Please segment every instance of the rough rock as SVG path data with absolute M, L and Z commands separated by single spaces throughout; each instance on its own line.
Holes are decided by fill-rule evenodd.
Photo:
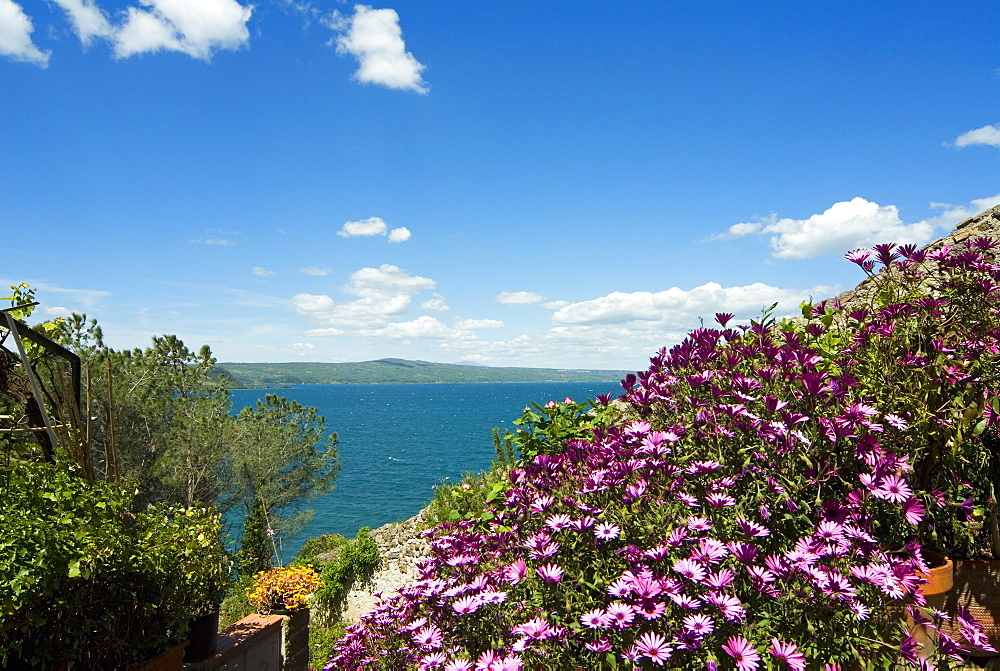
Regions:
M 403 521 L 384 525 L 371 532 L 371 536 L 378 546 L 382 563 L 369 580 L 355 583 L 347 593 L 341 619 L 346 624 L 355 622 L 378 604 L 380 595 L 388 598 L 404 587 L 414 584 L 418 578 L 416 563 L 430 554 L 428 542 L 419 533 L 428 526 L 423 510 L 415 516 Z

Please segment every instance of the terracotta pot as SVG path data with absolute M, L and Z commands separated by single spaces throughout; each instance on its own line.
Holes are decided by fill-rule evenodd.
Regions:
M 928 573 L 918 574 L 927 581 L 918 591 L 926 597 L 945 593 L 952 589 L 954 582 L 954 564 L 951 559 L 931 552 L 925 552 L 927 564 L 937 564 L 930 568 Z
M 954 586 L 954 562 L 948 558 L 933 552 L 925 552 L 924 557 L 929 566 L 929 572 L 918 574 L 927 581 L 918 589 L 926 598 L 928 607 L 942 610 L 944 606 L 943 601 Z M 925 658 L 932 654 L 937 644 L 937 633 L 934 629 L 915 623 L 907 612 L 905 618 L 906 626 L 910 633 L 917 641 L 921 648 L 920 655 Z

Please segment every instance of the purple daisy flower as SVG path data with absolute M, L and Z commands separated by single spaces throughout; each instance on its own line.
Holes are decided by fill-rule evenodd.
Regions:
M 599 653 L 606 652 L 611 649 L 612 645 L 609 639 L 605 637 L 603 637 L 595 641 L 586 643 L 585 646 L 588 650 Z

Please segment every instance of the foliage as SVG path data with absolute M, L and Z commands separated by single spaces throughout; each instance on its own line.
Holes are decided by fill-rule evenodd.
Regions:
M 293 535 L 302 527 L 312 513 L 299 510 L 302 504 L 331 490 L 340 466 L 336 434 L 326 435 L 324 419 L 312 408 L 273 394 L 268 394 L 253 407 L 245 408 L 235 417 L 234 430 L 236 449 L 230 450 L 222 466 L 224 488 L 220 503 L 224 508 L 237 507 L 249 516 L 256 506 L 262 506 L 268 533 Z
M 224 580 L 225 561 L 218 539 L 218 516 L 206 510 L 157 507 L 135 514 L 130 513 L 131 493 L 114 483 L 87 483 L 71 466 L 10 460 L 0 472 L 5 504 L 0 510 L 0 600 L 0 661 L 24 660 L 39 666 L 63 660 L 84 668 L 120 669 L 164 650 L 168 644 L 183 637 L 188 622 L 198 603 Z
M 328 563 L 319 559 L 319 555 L 338 551 L 350 543 L 345 537 L 339 534 L 325 534 L 318 537 L 310 538 L 305 541 L 301 547 L 298 554 L 290 564 L 304 566 L 318 566 Z
M 101 328 L 85 315 L 75 314 L 33 327 L 79 354 L 85 366 L 86 425 L 63 412 L 58 396 L 47 395 L 47 409 L 65 424 L 71 419 L 77 442 L 88 439 L 94 459 L 83 472 L 72 462 L 83 463 L 66 449 L 45 449 L 43 433 L 17 435 L 5 440 L 0 475 L 9 491 L 2 527 L 19 530 L 0 542 L 10 552 L 1 565 L 14 596 L 1 595 L 0 654 L 51 662 L 63 656 L 85 668 L 124 668 L 182 635 L 190 617 L 222 599 L 231 577 L 221 540 L 220 512 L 241 507 L 258 533 L 244 533 L 243 571 L 271 568 L 272 549 L 281 534 L 293 532 L 306 515 L 299 508 L 311 497 L 330 489 L 338 467 L 335 436 L 326 437 L 322 418 L 313 409 L 273 396 L 238 415 L 232 415 L 226 380 L 215 373 L 215 360 L 207 346 L 192 352 L 175 336 L 156 337 L 149 348 L 115 351 L 105 345 Z M 18 387 L 18 395 L 0 397 L 0 414 L 20 415 L 25 405 L 35 400 Z M 52 481 L 33 491 L 21 469 L 42 468 L 38 460 L 50 462 Z M 0 358 L 0 381 L 8 382 L 21 363 L 9 356 Z M 20 284 L 7 299 L 18 305 L 33 302 L 33 291 Z M 38 527 L 17 517 L 48 505 L 53 509 L 37 516 Z M 31 342 L 24 340 L 33 367 L 42 355 Z M 13 311 L 20 320 L 31 316 L 31 305 Z M 80 505 L 50 506 L 67 496 Z M 17 636 L 9 640 L 4 627 L 14 627 L 16 618 Z M 78 475 L 97 481 L 91 491 Z M 17 508 L 18 496 L 25 499 L 24 511 Z M 0 344 L 10 335 L 0 327 Z M 239 611 L 243 607 L 230 597 L 230 605 Z M 41 492 L 46 501 L 28 500 Z M 59 382 L 55 371 L 48 382 Z M 202 506 L 216 504 L 211 513 Z
M 380 564 L 381 560 L 378 547 L 371 535 L 370 527 L 361 527 L 354 539 L 345 543 L 335 559 L 323 565 L 322 572 L 323 585 L 317 592 L 315 598 L 317 606 L 329 614 L 334 611 L 345 595 L 347 590 L 355 580 L 369 577 Z
M 883 265 L 870 306 L 841 312 L 824 304 L 808 311 L 806 323 L 763 321 L 728 329 L 731 314 L 716 315 L 720 328 L 698 328 L 676 347 L 656 353 L 648 370 L 623 380 L 624 395 L 595 416 L 571 408 L 536 407 L 519 442 L 524 459 L 509 473 L 510 486 L 479 515 L 429 530 L 433 555 L 421 567 L 421 580 L 349 627 L 327 667 L 483 669 L 646 668 L 821 668 L 825 665 L 895 668 L 901 661 L 917 667 L 919 645 L 902 624 L 903 614 L 927 622 L 919 587 L 927 569 L 918 540 L 928 538 L 969 489 L 951 474 L 952 466 L 975 462 L 981 443 L 975 434 L 996 415 L 988 407 L 1000 352 L 1000 268 L 981 256 L 994 243 L 974 239 L 966 250 L 919 251 L 912 247 L 877 246 L 875 253 Z M 959 638 L 938 634 L 939 662 L 985 642 L 979 624 L 960 613 L 955 620 Z M 871 271 L 865 252 L 848 255 Z
M 273 567 L 274 546 L 272 536 L 267 533 L 268 529 L 265 506 L 259 499 L 255 499 L 250 511 L 243 518 L 243 530 L 240 542 L 240 549 L 237 554 L 237 568 L 240 576 L 254 576 Z
M 606 425 L 608 414 L 605 410 L 606 406 L 587 400 L 578 404 L 568 397 L 563 402 L 549 401 L 544 406 L 534 403 L 525 409 L 521 417 L 513 421 L 514 425 L 519 427 L 514 434 L 509 434 L 517 448 L 521 458 L 529 460 L 540 454 L 551 454 L 562 449 L 568 440 L 591 438 L 593 428 Z
M 338 640 L 343 637 L 345 630 L 344 625 L 339 621 L 326 625 L 320 624 L 311 620 L 309 634 L 310 658 L 309 665 L 311 669 L 321 669 L 325 664 Z
M 248 594 L 253 588 L 253 575 L 239 577 L 236 581 L 229 584 L 220 608 L 220 628 L 225 628 L 255 612 L 254 606 L 249 601 Z
M 275 611 L 293 611 L 308 608 L 311 597 L 322 585 L 318 575 L 310 567 L 290 567 L 286 568 L 274 568 L 260 573 L 255 576 L 252 590 L 248 592 L 248 599 L 259 613 L 266 614 Z
M 153 337 L 151 347 L 117 352 L 105 346 L 101 329 L 84 315 L 75 314 L 57 323 L 57 336 L 65 346 L 75 349 L 87 366 L 91 396 L 90 415 L 96 418 L 89 427 L 101 472 L 107 478 L 132 477 L 140 483 L 141 501 L 215 504 L 225 513 L 236 507 L 251 525 L 262 526 L 267 538 L 254 536 L 251 527 L 252 547 L 243 548 L 241 563 L 255 556 L 251 572 L 271 567 L 273 548 L 283 536 L 296 533 L 309 514 L 300 508 L 314 497 L 330 490 L 339 468 L 335 434 L 326 435 L 323 419 L 312 409 L 271 393 L 254 407 L 232 415 L 227 379 L 217 374 L 215 360 L 207 345 L 194 352 L 175 336 Z

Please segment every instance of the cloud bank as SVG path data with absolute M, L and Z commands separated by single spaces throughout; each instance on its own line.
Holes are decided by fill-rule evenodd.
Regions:
M 364 328 L 375 329 L 385 327 L 393 317 L 401 316 L 410 306 L 413 296 L 423 291 L 434 290 L 435 282 L 428 278 L 411 275 L 396 266 L 384 264 L 377 268 L 363 268 L 351 274 L 346 285 L 341 288 L 344 293 L 357 297 L 356 300 L 337 304 L 331 296 L 301 293 L 293 296 L 292 303 L 296 311 L 314 321 L 329 327 Z
M 495 301 L 502 304 L 514 305 L 525 304 L 534 304 L 542 301 L 544 297 L 536 293 L 525 291 L 518 291 L 514 292 L 502 292 L 493 298 Z
M 940 215 L 907 225 L 900 217 L 898 208 L 893 205 L 882 206 L 859 197 L 836 203 L 822 213 L 813 215 L 805 219 L 779 218 L 775 215 L 755 222 L 739 223 L 732 226 L 724 233 L 711 236 L 707 241 L 735 239 L 753 235 L 759 236 L 770 235 L 771 256 L 780 259 L 807 259 L 830 253 L 841 254 L 860 247 L 866 247 L 885 242 L 924 244 L 931 241 L 939 230 L 948 229 L 966 218 L 1000 203 L 1000 196 L 974 200 L 966 207 L 932 202 L 932 206 L 944 210 Z

